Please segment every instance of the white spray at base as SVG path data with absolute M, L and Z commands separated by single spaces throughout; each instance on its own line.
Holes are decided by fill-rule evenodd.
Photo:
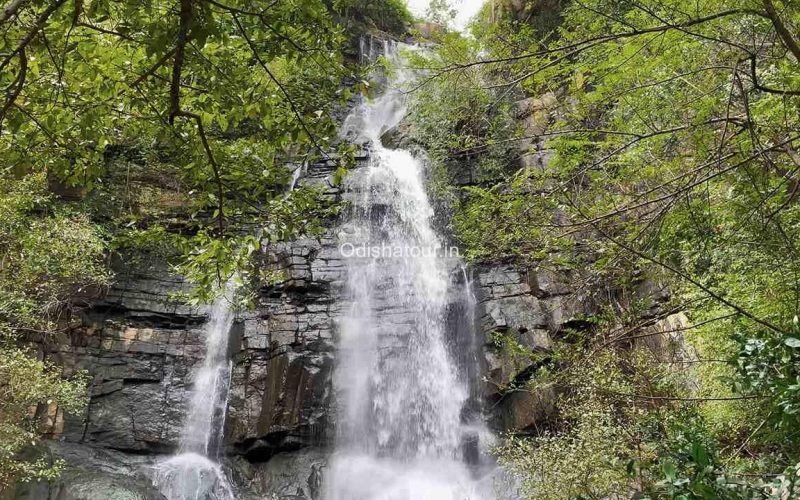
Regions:
M 479 467 L 464 458 L 470 445 L 489 436 L 477 417 L 469 415 L 469 384 L 456 362 L 458 339 L 449 338 L 453 303 L 469 294 L 453 275 L 460 275 L 461 262 L 434 252 L 422 252 L 419 256 L 361 258 L 354 256 L 344 259 L 347 268 L 346 297 L 352 304 L 342 324 L 334 383 L 338 403 L 336 447 L 326 476 L 325 491 L 327 500 L 489 500 L 496 497 L 491 476 L 480 477 Z M 352 205 L 348 220 L 342 225 L 339 236 L 340 244 L 385 244 L 394 247 L 438 248 L 444 243 L 433 227 L 434 212 L 424 186 L 423 162 L 407 150 L 385 148 L 380 137 L 398 124 L 405 114 L 405 95 L 397 89 L 406 77 L 401 70 L 391 89 L 382 96 L 357 108 L 345 122 L 344 133 L 371 144 L 369 165 L 348 177 L 347 191 Z M 394 47 L 388 46 L 386 56 L 393 57 Z M 471 315 L 472 303 L 462 315 Z
M 154 483 L 168 500 L 231 500 L 235 498 L 230 485 L 220 465 L 216 460 L 221 444 L 226 412 L 231 369 L 231 363 L 227 356 L 229 336 L 234 317 L 231 305 L 233 286 L 229 284 L 222 295 L 210 306 L 209 317 L 204 329 L 206 336 L 206 353 L 202 364 L 195 374 L 189 407 L 182 431 L 178 452 L 155 467 Z

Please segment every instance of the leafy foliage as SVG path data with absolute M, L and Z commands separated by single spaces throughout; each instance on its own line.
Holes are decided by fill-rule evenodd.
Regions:
M 38 454 L 27 460 L 21 454 L 30 447 L 38 443 L 44 430 L 42 417 L 52 411 L 51 418 L 58 418 L 58 412 L 74 413 L 85 407 L 87 377 L 80 373 L 69 379 L 62 379 L 62 370 L 48 363 L 40 361 L 16 346 L 16 336 L 0 323 L 0 492 L 17 480 L 46 479 L 55 478 L 63 467 L 63 462 L 51 460 Z
M 26 176 L 22 181 L 4 185 L 0 190 L 0 246 L 3 258 L 0 268 L 0 320 L 16 325 L 46 327 L 77 301 L 90 299 L 109 284 L 110 274 L 105 265 L 104 253 L 105 243 L 102 229 L 90 221 L 85 214 L 71 207 L 58 204 L 47 190 L 43 174 Z
M 496 101 L 490 92 L 483 88 L 485 81 L 481 71 L 465 71 L 450 75 L 436 75 L 435 85 L 424 79 L 412 89 L 408 114 L 409 118 L 408 131 L 411 140 L 423 146 L 434 172 L 432 188 L 447 199 L 449 188 L 455 184 L 476 184 L 499 180 L 514 169 L 513 152 L 510 143 L 497 138 L 514 135 L 517 129 L 509 103 Z M 477 57 L 480 47 L 472 40 L 464 38 L 457 33 L 441 33 L 436 36 L 442 44 L 436 53 L 430 54 L 416 51 L 409 54 L 410 65 L 422 68 L 429 68 L 445 61 L 465 62 Z
M 174 225 L 179 220 L 185 269 L 211 271 L 210 267 L 190 262 L 200 255 L 213 258 L 213 275 L 224 280 L 232 274 L 239 248 L 251 248 L 241 235 L 257 224 L 267 239 L 277 240 L 304 230 L 319 213 L 312 201 L 317 195 L 306 190 L 283 195 L 290 176 L 285 165 L 306 163 L 322 155 L 334 132 L 333 109 L 349 96 L 341 90 L 342 78 L 351 72 L 343 66 L 340 48 L 344 38 L 325 2 L 280 2 L 265 9 L 254 2 L 179 1 L 121 2 L 79 1 L 23 2 L 9 20 L 0 51 L 4 54 L 1 86 L 10 89 L 0 116 L 4 176 L 15 179 L 44 173 L 76 197 L 86 200 L 98 220 L 105 220 L 110 238 L 124 237 L 125 230 Z M 198 299 L 209 298 L 208 276 L 198 277 Z
M 800 287 L 796 243 L 800 238 L 800 157 L 797 152 L 800 135 L 800 49 L 797 37 L 800 13 L 795 4 L 768 0 L 739 2 L 637 1 L 633 2 L 580 1 L 561 5 L 556 14 L 538 9 L 545 2 L 533 1 L 487 6 L 473 29 L 474 40 L 447 41 L 429 61 L 428 95 L 443 95 L 458 82 L 467 88 L 458 94 L 481 95 L 490 106 L 464 106 L 463 114 L 433 107 L 425 117 L 428 145 L 457 140 L 462 124 L 516 118 L 519 127 L 472 136 L 477 163 L 499 144 L 509 144 L 522 160 L 500 180 L 488 178 L 450 194 L 456 211 L 452 227 L 473 259 L 511 258 L 533 267 L 545 262 L 578 271 L 626 298 L 642 277 L 668 283 L 673 293 L 670 308 L 685 311 L 693 324 L 685 335 L 697 352 L 692 384 L 675 384 L 658 357 L 633 366 L 614 362 L 633 395 L 658 398 L 640 415 L 625 414 L 632 399 L 617 397 L 605 426 L 658 431 L 637 444 L 652 444 L 652 456 L 633 465 L 641 474 L 627 480 L 640 496 L 675 498 L 763 498 L 787 493 L 770 482 L 773 474 L 791 477 L 798 459 L 797 413 L 800 373 L 797 318 Z M 580 403 L 566 397 L 560 405 L 567 427 L 539 440 L 516 442 L 505 453 L 513 467 L 537 456 L 537 467 L 528 468 L 531 497 L 544 496 L 541 471 L 556 468 L 560 474 L 546 476 L 567 491 L 578 482 L 572 470 L 609 464 L 599 444 L 593 457 L 556 457 L 552 450 L 588 439 L 581 432 L 581 419 L 569 417 Z M 558 368 L 569 375 L 602 350 L 628 356 L 642 330 L 634 303 L 624 303 L 611 310 L 612 322 L 597 325 L 577 346 L 559 347 L 575 354 Z M 608 481 L 588 482 L 574 496 L 628 495 Z M 441 163 L 450 162 L 451 180 L 473 168 L 453 150 L 441 148 Z M 596 385 L 580 378 L 563 384 L 568 392 Z M 608 444 L 611 456 L 628 453 Z M 627 379 L 634 367 L 641 381 Z M 487 116 L 487 109 L 500 110 L 499 117 Z
M 362 3 L 286 0 L 267 3 L 248 0 L 165 0 L 129 1 L 91 0 L 24 0 L 8 2 L 0 15 L 0 159 L 0 315 L 3 343 L 0 353 L 0 488 L 12 480 L 52 476 L 59 469 L 38 459 L 26 460 L 22 449 L 37 441 L 41 422 L 33 408 L 56 404 L 61 412 L 79 410 L 86 381 L 80 376 L 64 381 L 58 369 L 19 348 L 20 333 L 45 335 L 72 326 L 73 312 L 99 296 L 114 280 L 108 264 L 114 259 L 136 259 L 148 254 L 168 259 L 180 273 L 197 285 L 187 301 L 205 302 L 230 278 L 251 284 L 263 278 L 255 263 L 264 245 L 320 230 L 320 221 L 336 212 L 319 189 L 301 187 L 288 191 L 292 170 L 332 155 L 337 113 L 352 93 L 343 83 L 361 70 L 344 66 L 342 13 L 376 18 L 386 30 L 403 30 L 411 18 L 403 4 L 394 0 Z
M 526 497 L 546 500 L 581 497 L 592 498 L 626 498 L 630 480 L 624 467 L 617 462 L 633 454 L 625 437 L 625 431 L 607 405 L 602 404 L 592 395 L 584 393 L 576 396 L 574 408 L 577 418 L 569 428 L 556 433 L 546 432 L 532 440 L 518 437 L 509 437 L 498 451 L 502 462 L 512 471 L 524 477 L 522 492 Z

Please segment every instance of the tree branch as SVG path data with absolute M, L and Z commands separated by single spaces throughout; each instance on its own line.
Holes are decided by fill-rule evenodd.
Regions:
M 326 159 L 330 159 L 329 155 L 320 145 L 309 129 L 299 112 L 297 107 L 286 89 L 278 79 L 274 75 L 263 60 L 257 50 L 254 44 L 247 34 L 239 20 L 237 14 L 233 12 L 231 14 L 237 27 L 251 50 L 256 60 L 269 77 L 278 87 L 288 103 L 293 113 L 307 136 L 319 153 Z
M 103 28 L 104 27 L 94 25 L 87 22 L 82 21 L 78 21 L 75 25 L 76 26 L 82 27 L 96 31 L 100 33 L 111 35 L 128 41 L 136 41 L 135 39 L 125 34 L 115 31 Z
M 675 333 L 694 329 L 713 322 L 735 317 L 738 313 L 730 313 L 725 315 L 709 319 L 688 326 L 665 330 L 661 330 L 645 334 L 629 335 L 632 333 L 643 328 L 656 325 L 655 321 L 649 324 L 642 325 L 638 325 L 619 334 L 605 342 L 593 350 L 593 352 L 598 351 L 618 342 L 623 342 L 669 333 Z
M 28 32 L 20 41 L 15 49 L 9 54 L 5 58 L 0 65 L 0 72 L 2 72 L 14 57 L 16 57 L 33 39 L 37 34 L 46 24 L 50 16 L 61 6 L 67 1 L 65 0 L 54 0 L 37 18 L 33 26 Z
M 776 31 L 786 47 L 791 51 L 797 61 L 800 62 L 800 46 L 783 23 L 771 0 L 763 0 L 763 2 L 767 17 L 771 20 Z
M 763 155 L 765 152 L 779 150 L 788 144 L 800 139 L 800 135 L 792 137 L 768 148 L 760 150 L 744 159 L 690 183 L 665 195 L 656 198 L 631 205 L 627 205 L 587 220 L 586 223 L 591 223 L 608 218 L 646 206 L 668 200 L 681 193 L 694 188 L 712 179 L 736 169 Z M 720 160 L 726 160 L 733 157 L 735 153 L 729 153 L 719 158 L 715 159 L 705 163 L 694 169 L 674 177 L 667 181 L 639 195 L 640 197 L 666 186 L 674 182 L 715 164 L 718 164 Z
M 738 15 L 753 15 L 765 17 L 764 13 L 751 9 L 730 9 L 720 12 L 674 24 L 666 24 L 619 33 L 594 37 L 560 47 L 501 58 L 476 61 L 462 64 L 456 64 L 440 69 L 441 73 L 471 67 L 479 65 L 512 62 L 567 51 L 576 54 L 595 46 L 612 41 L 654 33 L 690 27 L 712 21 L 720 18 Z
M 192 7 L 191 0 L 180 0 L 180 23 L 175 47 L 170 92 L 170 102 L 169 123 L 173 124 L 176 116 L 181 113 L 180 106 L 180 83 L 185 53 L 185 48 L 188 38 L 188 34 L 192 19 Z
M 179 110 L 170 118 L 179 117 L 185 117 L 195 121 L 201 141 L 203 147 L 212 169 L 216 185 L 217 185 L 218 211 L 217 221 L 221 236 L 224 229 L 224 205 L 223 207 L 224 185 L 221 176 L 219 166 L 210 147 L 206 133 L 200 116 L 194 113 Z
M 759 399 L 763 399 L 769 397 L 762 395 L 749 395 L 725 397 L 700 397 L 688 398 L 664 396 L 651 396 L 618 392 L 604 389 L 600 389 L 600 392 L 605 394 L 628 398 L 653 401 L 666 401 L 689 402 L 729 401 Z
M 30 0 L 11 0 L 3 9 L 0 13 L 0 25 L 15 15 L 21 7 Z
M 174 47 L 166 52 L 157 62 L 130 84 L 131 87 L 136 87 L 150 76 L 159 68 L 171 57 L 175 54 L 176 48 Z
M 591 226 L 603 237 L 626 251 L 640 258 L 657 265 L 669 271 L 693 285 L 701 290 L 713 299 L 727 306 L 755 322 L 775 332 L 782 334 L 787 333 L 767 320 L 758 317 L 737 304 L 730 301 L 712 290 L 689 275 L 671 265 L 661 261 L 644 253 L 621 241 L 602 229 L 597 223 L 590 222 Z M 566 196 L 567 200 L 576 210 L 581 216 L 589 221 L 592 221 L 577 205 L 571 197 Z
M 0 112 L 0 135 L 3 129 L 2 125 L 7 112 L 19 96 L 24 86 L 26 79 L 28 62 L 25 49 L 22 49 L 19 53 L 20 69 L 14 83 L 15 83 L 14 89 L 10 91 L 5 103 Z
M 757 75 L 757 67 L 755 54 L 748 57 L 750 61 L 750 75 L 754 88 L 761 91 L 774 94 L 783 95 L 794 95 L 792 96 L 800 95 L 800 91 L 794 90 L 789 90 L 777 89 L 765 86 L 759 83 Z

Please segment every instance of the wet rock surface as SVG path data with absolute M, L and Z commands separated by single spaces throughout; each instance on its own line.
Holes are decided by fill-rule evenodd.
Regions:
M 235 461 L 231 465 L 232 475 L 237 483 L 242 485 L 243 493 L 242 498 L 246 500 L 268 499 L 291 500 L 299 499 L 316 500 L 323 498 L 323 487 L 322 483 L 328 462 L 328 450 L 316 447 L 310 447 L 292 452 L 285 452 L 274 455 L 269 462 L 250 463 L 244 460 Z
M 265 461 L 276 453 L 312 446 L 324 446 L 328 443 L 329 409 L 332 404 L 332 391 L 330 385 L 335 349 L 334 330 L 341 309 L 334 297 L 344 271 L 333 237 L 326 236 L 317 240 L 302 240 L 276 248 L 270 264 L 286 279 L 272 287 L 262 290 L 255 310 L 242 315 L 241 344 L 234 357 L 226 439 L 238 452 L 253 460 Z

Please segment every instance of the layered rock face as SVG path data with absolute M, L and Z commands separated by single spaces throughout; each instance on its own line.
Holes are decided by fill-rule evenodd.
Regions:
M 592 318 L 610 303 L 623 304 L 626 299 L 617 295 L 619 291 L 599 283 L 588 284 L 579 271 L 544 267 L 549 263 L 543 262 L 536 268 L 507 264 L 483 264 L 474 269 L 480 329 L 485 343 L 482 350 L 485 364 L 483 397 L 492 411 L 487 415 L 496 430 L 521 433 L 536 432 L 556 418 L 556 391 L 546 386 L 531 390 L 526 384 L 550 353 L 554 339 L 568 340 L 573 333 L 592 331 Z M 667 311 L 665 306 L 670 297 L 669 291 L 663 284 L 644 278 L 634 286 L 634 300 L 643 307 L 638 316 L 642 323 L 639 343 L 667 362 L 693 358 L 680 333 L 689 322 L 683 313 Z
M 240 329 L 234 335 L 233 359 L 234 363 L 229 400 L 228 423 L 225 434 L 232 451 L 254 461 L 266 461 L 276 453 L 312 446 L 327 446 L 329 438 L 332 397 L 330 384 L 335 350 L 335 330 L 342 306 L 337 299 L 344 281 L 344 266 L 340 258 L 332 222 L 330 231 L 316 239 L 306 238 L 272 247 L 266 263 L 270 271 L 282 278 L 276 285 L 261 289 L 256 309 L 240 314 Z M 310 186 L 322 186 L 331 198 L 341 197 L 340 189 L 333 187 L 332 177 L 338 165 L 335 158 L 312 165 L 301 182 Z
M 693 358 L 680 333 L 688 321 L 682 313 L 666 310 L 665 305 L 670 300 L 670 291 L 662 284 L 643 277 L 644 273 L 631 276 L 632 292 L 624 292 L 612 283 L 599 282 L 589 269 L 567 269 L 558 265 L 559 256 L 553 254 L 534 265 L 509 262 L 480 263 L 473 269 L 479 316 L 479 328 L 484 340 L 485 370 L 483 396 L 492 410 L 488 416 L 496 430 L 535 434 L 557 418 L 555 403 L 558 395 L 553 387 L 543 386 L 532 389 L 528 383 L 542 364 L 547 362 L 555 340 L 570 342 L 575 334 L 592 333 L 594 316 L 604 308 L 612 307 L 618 313 L 624 310 L 636 315 L 642 326 L 639 343 L 667 362 Z M 515 117 L 521 129 L 523 139 L 515 142 L 519 169 L 539 173 L 548 171 L 554 152 L 548 145 L 549 126 L 565 117 L 564 110 L 574 105 L 570 96 L 560 98 L 549 92 L 541 96 L 522 99 L 515 103 Z M 589 266 L 594 260 L 593 244 L 599 237 L 588 232 L 575 235 L 574 253 Z M 464 185 L 472 184 L 477 174 L 466 168 L 463 175 L 454 182 Z M 555 222 L 568 223 L 564 214 L 556 211 L 551 215 Z
M 181 305 L 172 297 L 188 287 L 179 277 L 171 275 L 162 262 L 151 262 L 118 271 L 117 283 L 102 301 L 85 312 L 83 326 L 53 337 L 34 339 L 41 347 L 43 356 L 65 367 L 67 375 L 83 369 L 91 375 L 90 402 L 83 415 L 65 417 L 55 408 L 50 422 L 55 440 L 49 445 L 54 455 L 65 458 L 70 469 L 52 484 L 22 485 L 17 490 L 16 497 L 33 499 L 162 498 L 149 484 L 152 463 L 175 450 L 187 407 L 192 374 L 203 358 L 206 311 Z M 233 365 L 225 439 L 230 474 L 246 499 L 250 493 L 259 498 L 273 493 L 310 498 L 317 494 L 316 475 L 329 440 L 332 397 L 330 380 L 334 357 L 334 332 L 339 309 L 336 291 L 343 281 L 343 268 L 333 234 L 326 234 L 317 239 L 305 239 L 273 247 L 264 262 L 282 280 L 259 291 L 256 309 L 239 314 L 231 331 L 229 350 Z M 328 197 L 340 196 L 331 179 L 339 163 L 333 158 L 310 166 L 302 183 L 323 186 Z M 87 493 L 87 484 L 94 484 L 98 493 Z
M 83 415 L 63 417 L 56 409 L 50 417 L 55 440 L 49 444 L 52 453 L 67 460 L 68 471 L 57 481 L 19 486 L 16 499 L 163 499 L 149 482 L 153 464 L 175 450 L 185 416 L 194 370 L 203 359 L 206 310 L 182 306 L 171 297 L 188 286 L 156 261 L 119 272 L 118 283 L 103 300 L 85 313 L 84 326 L 55 336 L 38 339 L 44 355 L 70 371 L 87 370 L 92 378 L 90 403 Z M 226 458 L 223 464 L 240 498 L 319 499 L 332 439 L 336 413 L 331 379 L 336 358 L 337 327 L 347 305 L 341 300 L 345 271 L 334 232 L 338 222 L 331 221 L 331 229 L 320 237 L 274 246 L 263 264 L 282 278 L 275 284 L 259 290 L 256 308 L 238 315 L 230 336 L 229 354 L 233 364 L 225 434 Z M 603 300 L 572 271 L 524 268 L 508 263 L 482 264 L 468 271 L 477 303 L 478 359 L 460 362 L 483 387 L 476 387 L 468 410 L 475 416 L 485 407 L 495 430 L 530 431 L 555 418 L 555 391 L 545 389 L 535 392 L 507 388 L 524 385 L 538 367 L 530 356 L 519 356 L 503 348 L 497 339 L 508 336 L 520 345 L 546 356 L 554 339 L 571 330 L 587 328 Z M 334 158 L 310 166 L 302 182 L 325 187 L 327 196 L 338 198 L 343 195 L 331 182 L 337 163 Z M 649 303 L 653 318 L 668 295 L 657 283 L 641 282 L 639 295 Z M 455 305 L 448 320 L 454 332 L 467 330 L 473 320 Z M 680 317 L 671 317 L 650 327 L 676 330 Z M 669 342 L 667 337 L 654 335 L 648 342 Z M 450 339 L 454 345 L 471 339 Z M 475 352 L 461 347 L 458 352 Z

